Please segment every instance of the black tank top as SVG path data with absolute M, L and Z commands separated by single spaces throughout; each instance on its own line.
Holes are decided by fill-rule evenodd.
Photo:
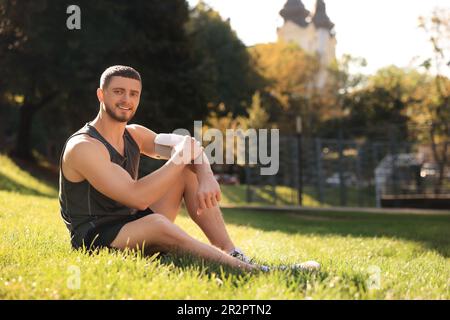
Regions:
M 93 138 L 98 140 L 103 143 L 109 152 L 111 162 L 116 163 L 127 171 L 135 181 L 138 177 L 138 170 L 140 158 L 140 151 L 138 146 L 129 132 L 125 128 L 124 137 L 124 156 L 121 155 L 90 123 L 86 123 L 86 125 L 68 138 L 61 153 L 60 162 L 59 185 L 59 194 L 60 212 L 63 220 L 71 235 L 71 242 L 74 247 L 81 247 L 83 239 L 90 229 L 106 224 L 113 223 L 122 219 L 126 216 L 136 213 L 137 209 L 133 209 L 121 204 L 99 192 L 86 180 L 74 183 L 66 179 L 62 171 L 62 158 L 68 141 L 75 136 L 86 134 Z

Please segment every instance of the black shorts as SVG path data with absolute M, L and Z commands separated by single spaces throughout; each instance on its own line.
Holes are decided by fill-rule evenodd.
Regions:
M 99 248 L 111 248 L 110 245 L 116 237 L 120 231 L 123 226 L 128 223 L 139 219 L 155 212 L 148 208 L 142 211 L 138 211 L 133 215 L 125 217 L 121 220 L 95 227 L 89 230 L 83 240 L 85 245 L 87 249 L 92 250 Z

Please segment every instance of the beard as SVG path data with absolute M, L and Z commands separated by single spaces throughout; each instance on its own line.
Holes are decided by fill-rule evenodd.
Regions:
M 130 121 L 133 117 L 135 113 L 135 109 L 133 112 L 127 112 L 123 113 L 122 114 L 121 109 L 118 108 L 119 104 L 113 105 L 113 106 L 104 102 L 105 109 L 107 113 L 112 119 L 122 123 Z

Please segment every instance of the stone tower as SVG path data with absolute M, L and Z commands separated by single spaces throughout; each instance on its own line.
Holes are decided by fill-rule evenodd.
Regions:
M 304 6 L 301 0 L 288 0 L 279 14 L 284 18 L 284 25 L 277 30 L 279 39 L 288 42 L 293 42 L 297 44 L 308 53 L 313 55 L 318 54 L 321 64 L 321 68 L 317 80 L 316 87 L 321 88 L 325 85 L 327 77 L 326 67 L 336 58 L 335 50 L 336 44 L 336 40 L 334 30 L 334 25 L 331 21 L 326 12 L 326 7 L 323 0 L 317 0 L 314 12 L 311 14 Z

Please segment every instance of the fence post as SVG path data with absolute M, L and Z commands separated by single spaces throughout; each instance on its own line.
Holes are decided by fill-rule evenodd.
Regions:
M 391 130 L 390 147 L 391 156 L 392 162 L 391 161 L 392 169 L 392 185 L 393 189 L 392 191 L 394 195 L 394 196 L 398 196 L 399 192 L 398 183 L 398 176 L 396 168 L 398 153 L 397 155 L 398 149 L 398 147 L 395 135 L 394 130 Z M 397 205 L 397 201 L 395 201 L 395 205 Z
M 339 133 L 338 146 L 339 156 L 338 161 L 339 179 L 340 191 L 339 189 L 340 199 L 340 205 L 342 206 L 346 206 L 346 193 L 345 178 L 343 172 L 343 144 L 342 129 L 340 129 Z
M 290 159 L 288 163 L 289 163 L 289 168 L 288 172 L 292 173 L 293 174 L 289 174 L 289 179 L 291 190 L 291 204 L 294 205 L 297 203 L 298 199 L 298 171 L 297 173 L 298 168 L 296 152 L 294 151 L 292 155 L 292 157 L 288 156 L 286 158 Z M 295 142 L 296 142 L 294 137 L 290 135 L 288 141 L 287 145 L 289 150 L 296 150 Z
M 378 160 L 377 143 L 373 142 L 372 143 L 372 150 L 371 155 L 372 153 L 373 173 L 375 185 L 375 205 L 377 208 L 381 208 L 381 186 L 379 186 L 379 182 L 376 175 L 376 170 L 378 166 Z
M 362 195 L 363 190 L 362 189 L 362 181 L 363 179 L 361 169 L 361 165 L 362 151 L 361 153 L 362 148 L 357 144 L 356 145 L 357 152 L 356 161 L 357 183 L 358 189 L 358 206 L 362 207 L 363 206 Z
M 276 180 L 275 175 L 271 175 L 273 176 L 270 176 L 271 187 L 272 191 L 271 189 L 273 200 L 273 204 L 276 205 L 277 203 L 277 197 L 276 184 Z
M 246 165 L 245 167 L 246 185 L 246 199 L 247 203 L 251 203 L 252 202 L 252 198 L 251 181 L 251 173 L 250 171 L 251 169 L 249 165 Z
M 302 137 L 302 120 L 300 116 L 297 116 L 296 121 L 297 145 L 298 143 L 298 186 L 298 205 L 302 207 L 303 191 L 303 158 Z
M 323 187 L 322 182 L 323 184 L 322 169 L 322 146 L 321 139 L 319 138 L 315 138 L 315 146 L 316 160 L 317 168 L 316 166 L 317 172 L 317 182 L 318 196 L 320 204 L 321 205 L 322 205 L 324 201 L 323 192 Z

